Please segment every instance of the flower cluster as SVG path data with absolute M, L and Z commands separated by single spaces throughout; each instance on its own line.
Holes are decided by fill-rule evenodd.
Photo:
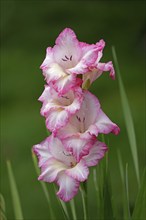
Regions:
M 39 99 L 42 102 L 41 115 L 45 117 L 47 129 L 53 133 L 39 144 L 35 145 L 33 149 L 38 158 L 41 171 L 41 173 L 38 179 L 49 183 L 54 182 L 59 186 L 59 190 L 56 194 L 64 201 L 69 201 L 77 194 L 80 183 L 87 180 L 89 173 L 89 167 L 97 165 L 99 161 L 103 158 L 107 150 L 105 143 L 100 142 L 97 138 L 99 133 L 107 134 L 111 132 L 117 135 L 119 132 L 119 127 L 108 118 L 102 110 L 99 101 L 92 93 L 88 91 L 89 86 L 105 71 L 109 71 L 111 79 L 115 79 L 115 73 L 112 62 L 100 63 L 105 45 L 105 41 L 101 40 L 95 44 L 88 44 L 83 42 L 79 42 L 74 32 L 70 29 L 66 28 L 61 33 L 57 39 L 53 48 L 48 47 L 46 53 L 46 57 L 41 66 L 42 72 L 46 81 L 45 89 Z

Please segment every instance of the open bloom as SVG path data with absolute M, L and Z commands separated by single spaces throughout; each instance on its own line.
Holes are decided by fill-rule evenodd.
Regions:
M 40 68 L 41 68 L 48 84 L 52 83 L 53 86 L 58 92 L 63 94 L 75 85 L 83 83 L 82 81 L 77 75 L 82 74 L 88 73 L 86 77 L 87 79 L 92 71 L 93 73 L 92 80 L 93 82 L 103 71 L 107 71 L 111 70 L 108 66 L 110 64 L 98 64 L 100 59 L 102 56 L 102 51 L 105 45 L 105 41 L 101 40 L 95 44 L 90 44 L 79 42 L 74 32 L 70 29 L 66 27 L 60 34 L 56 40 L 54 48 L 48 47 L 46 53 L 46 57 Z M 114 78 L 114 71 L 111 71 L 112 78 Z
M 102 110 L 100 106 L 100 104 L 98 100 L 94 95 L 87 91 L 84 91 L 84 99 L 81 106 L 80 110 L 76 112 L 72 117 L 71 115 L 69 122 L 61 129 L 57 131 L 56 136 L 60 139 L 61 139 L 67 150 L 71 151 L 78 162 L 82 156 L 87 155 L 89 150 L 93 143 L 94 138 L 95 136 L 97 137 L 99 133 L 107 134 L 111 132 L 115 134 L 116 135 L 118 134 L 120 130 L 118 126 L 109 119 Z
M 79 162 L 77 162 L 75 158 L 72 154 L 72 152 L 67 151 L 64 147 L 62 143 L 58 138 L 54 138 L 52 134 L 51 136 L 47 138 L 41 143 L 33 147 L 34 153 L 38 156 L 39 162 L 39 166 L 41 169 L 41 173 L 38 179 L 47 182 L 55 182 L 59 185 L 59 190 L 56 194 L 60 197 L 59 198 L 66 202 L 70 200 L 75 196 L 78 191 L 80 182 L 84 182 L 87 178 L 89 173 L 89 168 L 87 167 L 94 166 L 95 166 L 104 155 L 107 149 L 106 145 L 104 143 L 97 141 L 95 141 L 92 147 L 89 152 L 89 154 L 81 158 Z
M 80 109 L 83 98 L 83 94 L 81 89 L 80 87 L 76 87 L 72 90 L 70 90 L 66 93 L 63 95 L 59 95 L 54 88 L 47 86 L 46 85 L 44 91 L 42 94 L 39 99 L 42 103 L 43 101 L 43 105 L 41 109 L 41 114 L 46 117 L 46 125 L 48 129 L 54 133 L 56 133 L 56 131 L 65 125 L 68 121 L 71 115 L 75 114 L 77 110 L 79 110 Z

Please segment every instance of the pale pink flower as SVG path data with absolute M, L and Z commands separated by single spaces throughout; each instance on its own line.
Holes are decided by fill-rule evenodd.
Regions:
M 99 133 L 107 134 L 111 132 L 115 134 L 116 135 L 118 134 L 120 130 L 118 126 L 109 119 L 102 110 L 100 104 L 98 100 L 94 95 L 87 91 L 84 91 L 84 99 L 81 106 L 80 110 L 75 113 L 75 115 L 71 116 L 69 122 L 63 127 L 59 130 L 57 131 L 56 136 L 60 139 L 61 139 L 67 150 L 71 151 L 78 162 L 82 156 L 87 155 L 89 150 L 91 147 L 93 143 L 95 135 L 97 137 Z
M 71 152 L 68 151 L 67 152 L 62 143 L 58 138 L 54 138 L 52 134 L 51 136 L 46 139 L 41 143 L 33 147 L 34 153 L 38 156 L 39 162 L 39 166 L 41 169 L 41 173 L 38 179 L 47 182 L 51 183 L 52 182 L 56 182 L 59 187 L 59 191 L 57 193 L 60 199 L 61 199 L 66 202 L 67 201 L 71 200 L 77 193 L 79 188 L 80 182 L 85 182 L 89 174 L 89 168 L 87 167 L 94 166 L 95 166 L 103 156 L 104 156 L 107 149 L 106 145 L 104 143 L 97 141 L 95 141 L 93 145 L 90 149 L 89 154 L 81 158 L 80 161 L 76 161 L 75 157 L 73 156 Z
M 52 83 L 52 84 L 56 90 L 60 93 L 64 93 L 77 84 L 81 84 L 82 80 L 80 78 L 76 78 L 78 74 L 83 74 L 89 72 L 91 67 L 94 68 L 97 64 L 95 65 L 101 56 L 101 52 L 104 47 L 105 44 L 103 40 L 101 40 L 95 44 L 88 44 L 81 42 L 78 41 L 76 36 L 74 32 L 70 29 L 66 27 L 60 34 L 56 40 L 54 48 L 48 47 L 46 53 L 46 57 L 40 68 L 41 68 L 48 84 Z
M 54 133 L 59 129 L 65 125 L 68 121 L 71 115 L 75 114 L 77 111 L 78 110 L 80 109 L 83 98 L 83 93 L 81 88 L 80 87 L 76 87 L 72 90 L 70 90 L 66 93 L 62 95 L 57 93 L 55 89 L 53 87 L 45 86 L 44 92 L 42 94 L 39 99 L 39 101 L 43 102 L 43 104 L 41 110 L 41 114 L 46 117 L 46 125 L 49 130 Z

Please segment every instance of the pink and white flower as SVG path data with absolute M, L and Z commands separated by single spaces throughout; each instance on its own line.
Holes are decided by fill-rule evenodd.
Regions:
M 57 194 L 59 198 L 66 202 L 72 199 L 77 194 L 80 183 L 87 180 L 89 173 L 89 167 L 97 165 L 99 160 L 103 158 L 107 149 L 105 144 L 97 140 L 97 137 L 99 133 L 107 134 L 111 132 L 117 135 L 120 130 L 118 126 L 110 120 L 102 110 L 98 99 L 90 92 L 86 91 L 89 87 L 103 72 L 108 71 L 110 72 L 110 76 L 113 80 L 115 77 L 115 73 L 112 62 L 102 63 L 100 61 L 103 54 L 103 50 L 105 46 L 105 42 L 101 40 L 95 44 L 88 44 L 83 42 L 79 42 L 74 32 L 70 29 L 66 27 L 60 34 L 56 40 L 54 48 L 48 47 L 46 53 L 46 57 L 40 68 L 41 68 L 47 84 L 42 94 L 39 99 L 42 103 L 41 113 L 46 119 L 46 127 L 53 133 L 40 144 L 34 145 L 33 150 L 38 158 L 38 164 L 41 170 L 41 173 L 38 179 L 49 183 L 54 182 L 59 186 L 59 190 Z
M 59 129 L 65 125 L 68 121 L 71 115 L 75 114 L 77 111 L 78 110 L 80 109 L 83 98 L 83 93 L 81 88 L 79 87 L 75 87 L 74 90 L 70 90 L 66 93 L 64 95 L 58 94 L 54 88 L 47 86 L 46 85 L 44 91 L 42 94 L 39 99 L 43 104 L 41 110 L 41 114 L 46 117 L 46 125 L 48 129 L 54 133 Z
M 102 110 L 100 104 L 98 100 L 94 95 L 87 91 L 84 91 L 84 99 L 81 106 L 80 110 L 75 113 L 75 115 L 71 116 L 69 122 L 63 127 L 59 130 L 57 131 L 56 136 L 60 139 L 61 139 L 67 150 L 71 151 L 78 162 L 79 161 L 81 157 L 88 154 L 89 150 L 92 146 L 94 141 L 95 136 L 97 137 L 99 133 L 107 134 L 111 132 L 115 134 L 116 135 L 118 134 L 120 130 L 118 126 L 109 119 Z
M 48 47 L 46 53 L 46 57 L 40 68 L 41 68 L 48 84 L 52 83 L 57 92 L 64 93 L 77 84 L 81 84 L 82 80 L 77 77 L 78 74 L 84 74 L 90 71 L 91 67 L 93 68 L 96 66 L 95 64 L 99 59 L 101 56 L 101 52 L 105 45 L 104 41 L 102 40 L 101 40 L 95 44 L 88 44 L 81 42 L 79 42 L 75 34 L 70 28 L 66 28 L 61 32 L 59 36 L 56 40 L 54 48 Z
M 104 156 L 107 149 L 106 145 L 104 143 L 97 141 L 95 141 L 93 145 L 88 154 L 80 159 L 80 161 L 76 161 L 76 159 L 72 154 L 72 152 L 67 151 L 60 140 L 52 135 L 51 136 L 47 138 L 41 143 L 33 147 L 34 152 L 38 157 L 39 162 L 39 166 L 41 169 L 41 173 L 38 179 L 47 182 L 51 183 L 52 182 L 56 182 L 59 187 L 59 191 L 57 193 L 60 199 L 61 199 L 66 202 L 67 201 L 71 200 L 77 193 L 79 188 L 80 182 L 85 182 L 89 174 L 89 167 L 98 164 L 99 160 Z

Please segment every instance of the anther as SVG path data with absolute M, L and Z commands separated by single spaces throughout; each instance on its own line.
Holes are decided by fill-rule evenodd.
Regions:
M 63 61 L 68 61 L 66 60 L 62 58 Z
M 71 156 L 71 154 L 66 154 L 63 150 L 63 154 L 66 156 Z
M 61 96 L 62 98 L 69 99 L 67 96 Z
M 76 116 L 77 119 L 80 123 L 81 121 L 81 120 L 79 116 Z
M 70 59 L 65 55 L 65 57 L 68 61 Z

